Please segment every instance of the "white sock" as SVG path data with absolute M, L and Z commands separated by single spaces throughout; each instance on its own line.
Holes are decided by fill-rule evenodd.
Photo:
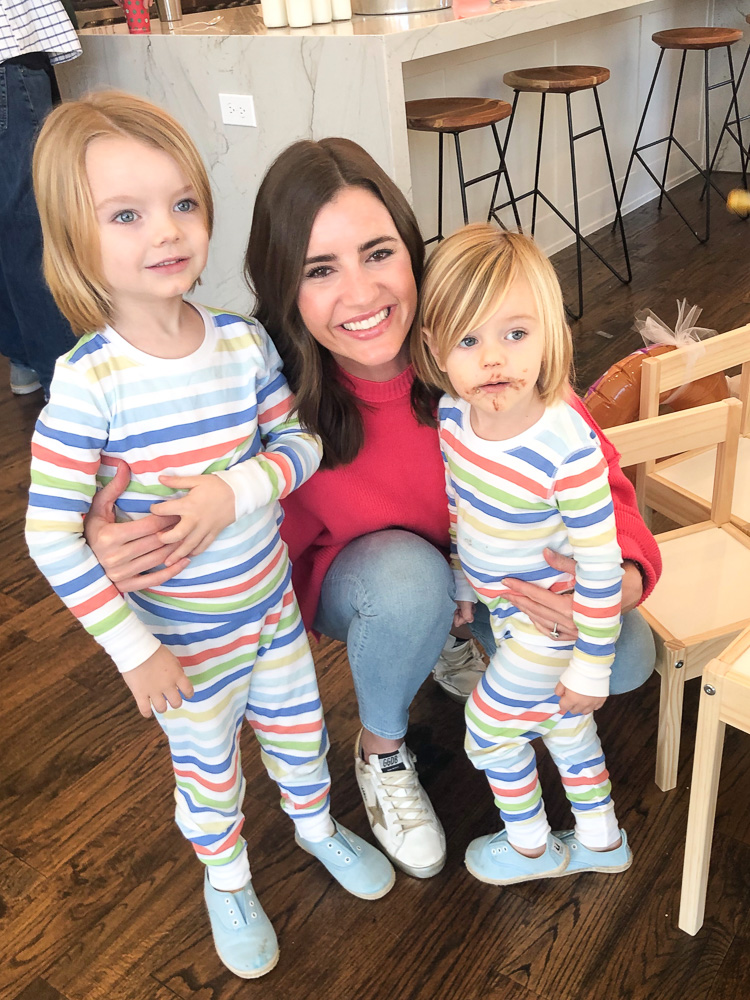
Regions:
M 311 842 L 319 842 L 327 839 L 333 836 L 335 832 L 335 827 L 328 811 L 314 816 L 302 816 L 294 818 L 295 827 L 302 839 Z
M 236 858 L 227 864 L 214 866 L 207 866 L 209 882 L 213 888 L 222 891 L 236 891 L 243 888 L 251 880 L 251 875 L 247 851 L 245 850 Z

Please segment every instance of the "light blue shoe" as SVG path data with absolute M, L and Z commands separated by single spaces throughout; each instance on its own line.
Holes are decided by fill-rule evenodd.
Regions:
M 465 861 L 466 867 L 474 877 L 483 882 L 498 885 L 503 885 L 536 879 L 557 877 L 565 872 L 569 859 L 568 847 L 553 835 L 548 835 L 545 852 L 537 858 L 530 858 L 517 852 L 508 841 L 507 831 L 503 830 L 498 834 L 481 837 L 472 841 L 466 850 Z
M 305 841 L 296 831 L 295 840 L 301 848 L 319 860 L 329 872 L 348 892 L 362 899 L 378 899 L 389 892 L 395 881 L 395 871 L 384 854 L 334 820 L 335 835 L 320 842 Z
M 42 388 L 37 373 L 32 369 L 26 366 L 11 362 L 10 367 L 10 387 L 13 394 L 20 395 L 29 394 L 37 390 Z
M 279 958 L 278 941 L 272 925 L 258 901 L 250 881 L 241 892 L 234 893 L 218 890 L 212 887 L 206 870 L 204 880 L 204 896 L 210 920 L 215 947 L 220 959 L 228 969 L 240 978 L 249 979 L 261 977 L 274 968 Z
M 567 868 L 563 874 L 567 875 L 590 871 L 604 873 L 618 873 L 627 870 L 632 863 L 633 856 L 628 844 L 626 832 L 620 828 L 622 843 L 618 848 L 610 851 L 594 851 L 586 847 L 577 840 L 573 830 L 555 832 L 554 836 L 569 848 L 570 860 Z

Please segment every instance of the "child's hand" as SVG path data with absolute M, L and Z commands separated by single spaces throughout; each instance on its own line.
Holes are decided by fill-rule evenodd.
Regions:
M 207 474 L 193 477 L 160 476 L 159 481 L 170 488 L 190 491 L 181 498 L 159 502 L 151 506 L 151 512 L 161 515 L 178 515 L 180 519 L 177 525 L 159 534 L 159 540 L 165 544 L 180 542 L 176 549 L 165 559 L 165 565 L 170 566 L 185 556 L 198 554 L 204 551 L 222 530 L 235 521 L 235 497 L 232 488 L 218 476 Z
M 123 676 L 135 699 L 141 714 L 147 718 L 152 716 L 152 706 L 157 712 L 161 713 L 167 710 L 167 701 L 172 708 L 180 708 L 183 696 L 190 698 L 194 692 L 193 686 L 176 657 L 167 647 L 161 645 L 157 651 L 135 669 L 125 672 Z
M 558 682 L 555 689 L 555 695 L 559 696 L 559 708 L 560 714 L 570 713 L 577 715 L 585 715 L 590 714 L 602 707 L 606 700 L 606 697 L 585 696 L 565 687 L 562 682 Z
M 453 618 L 453 627 L 456 628 L 471 623 L 474 619 L 474 602 L 470 601 L 456 601 L 456 609 Z

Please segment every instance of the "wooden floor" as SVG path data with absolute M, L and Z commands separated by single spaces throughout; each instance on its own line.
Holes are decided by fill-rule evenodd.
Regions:
M 60 605 L 27 557 L 22 532 L 27 486 L 27 451 L 39 398 L 17 398 L 0 388 L 0 553 L 0 1000 L 224 1000 L 257 996 L 267 1000 L 536 1000 L 687 1000 L 748 998 L 750 991 L 750 738 L 731 730 L 727 738 L 705 924 L 694 939 L 676 928 L 698 684 L 688 685 L 678 788 L 664 795 L 653 783 L 658 684 L 654 678 L 637 693 L 611 698 L 598 716 L 620 818 L 636 853 L 632 869 L 620 876 L 588 874 L 501 889 L 472 880 L 461 862 L 467 841 L 498 827 L 485 780 L 471 768 L 463 753 L 462 712 L 428 679 L 414 704 L 408 744 L 418 753 L 421 777 L 446 828 L 449 857 L 443 873 L 423 882 L 400 874 L 389 897 L 372 903 L 350 897 L 298 848 L 250 740 L 245 743 L 248 823 L 256 889 L 279 934 L 282 955 L 277 969 L 258 982 L 241 982 L 224 969 L 214 952 L 201 894 L 201 871 L 172 822 L 172 778 L 164 740 L 156 724 L 142 720 L 115 669 Z M 678 296 L 703 305 L 705 325 L 726 329 L 750 319 L 750 228 L 719 209 L 711 244 L 700 247 L 667 209 L 660 218 L 651 204 L 628 218 L 635 281 L 625 289 L 587 262 L 588 311 L 575 330 L 580 386 L 640 343 L 630 331 L 634 311 L 646 305 L 671 322 Z M 352 745 L 358 726 L 345 654 L 338 644 L 326 643 L 315 652 L 332 745 L 333 807 L 336 816 L 361 835 L 369 835 L 352 769 Z M 571 825 L 559 782 L 544 751 L 539 764 L 553 828 Z M 0 386 L 7 385 L 7 366 L 1 365 Z

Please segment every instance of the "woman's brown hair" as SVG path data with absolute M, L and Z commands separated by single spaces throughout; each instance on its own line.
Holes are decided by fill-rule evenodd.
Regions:
M 329 138 L 317 141 L 299 140 L 281 153 L 268 170 L 257 194 L 245 262 L 245 276 L 257 300 L 253 312 L 272 338 L 283 361 L 285 376 L 296 397 L 297 411 L 302 424 L 321 437 L 324 449 L 322 469 L 352 462 L 364 443 L 364 429 L 358 402 L 344 380 L 337 376 L 337 366 L 329 351 L 314 339 L 301 320 L 297 302 L 311 231 L 319 211 L 346 187 L 362 188 L 373 193 L 386 207 L 409 253 L 416 284 L 419 290 L 424 266 L 424 245 L 414 213 L 396 185 L 361 146 L 345 138 Z M 417 379 L 412 390 L 412 407 L 418 421 L 434 424 L 435 393 Z

